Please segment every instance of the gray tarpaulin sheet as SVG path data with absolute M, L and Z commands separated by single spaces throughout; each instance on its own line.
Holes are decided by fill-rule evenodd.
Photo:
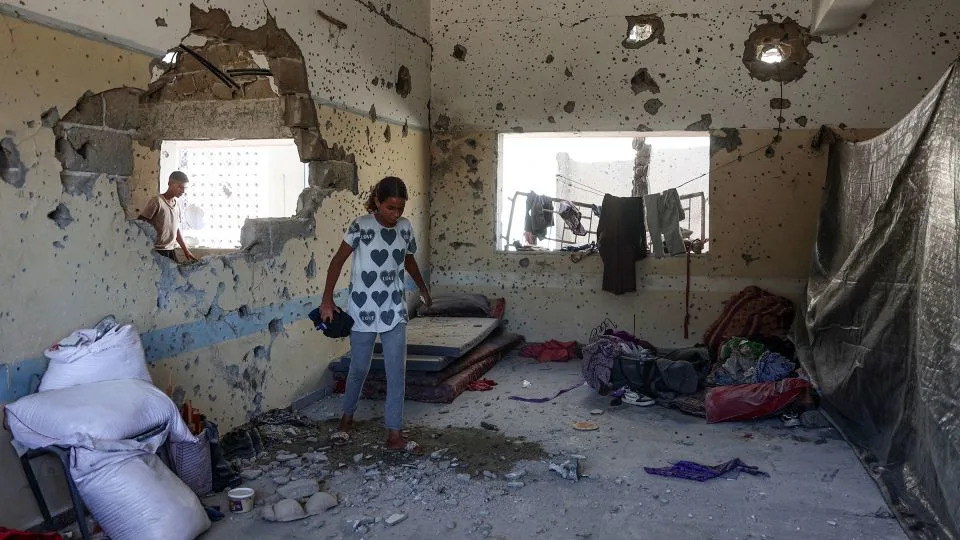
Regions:
M 960 70 L 956 62 L 918 106 L 893 128 L 872 140 L 856 143 L 834 140 L 830 147 L 828 171 L 802 329 L 797 337 L 801 361 L 822 393 L 825 411 L 857 451 L 909 534 L 916 538 L 960 538 L 960 221 Z

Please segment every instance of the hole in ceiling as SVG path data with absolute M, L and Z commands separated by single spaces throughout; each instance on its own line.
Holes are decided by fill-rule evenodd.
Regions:
M 637 44 L 642 41 L 649 39 L 653 34 L 653 27 L 649 24 L 634 24 L 630 26 L 626 41 L 631 44 Z
M 761 61 L 768 64 L 777 64 L 782 62 L 784 58 L 784 55 L 781 49 L 777 46 L 773 45 L 769 45 L 762 49 L 759 55 L 760 62 Z
M 170 64 L 171 65 L 175 63 L 177 59 L 178 53 L 177 51 L 170 51 L 163 57 L 162 62 L 166 64 Z

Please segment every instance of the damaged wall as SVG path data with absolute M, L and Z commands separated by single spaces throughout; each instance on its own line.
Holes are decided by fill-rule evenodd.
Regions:
M 874 129 L 893 124 L 919 100 L 960 50 L 960 7 L 937 0 L 920 0 L 909 3 L 880 0 L 850 33 L 818 40 L 787 18 L 806 24 L 808 3 L 670 1 L 639 4 L 626 1 L 576 0 L 559 9 L 551 1 L 467 3 L 435 0 L 432 11 L 434 44 L 432 221 L 433 281 L 436 290 L 473 291 L 507 297 L 509 325 L 532 341 L 551 338 L 586 340 L 590 329 L 608 316 L 625 328 L 634 328 L 646 339 L 663 346 L 694 343 L 721 310 L 721 302 L 751 283 L 799 300 L 807 276 L 826 164 L 824 154 L 809 149 L 820 123 Z M 638 263 L 638 293 L 616 296 L 600 291 L 602 266 L 597 255 L 574 264 L 566 254 L 495 253 L 494 248 L 498 132 L 578 131 L 710 130 L 712 137 L 710 189 L 710 253 L 694 257 L 692 267 L 690 340 L 683 339 L 685 259 L 647 260 Z M 763 81 L 750 75 L 744 53 L 767 36 L 770 21 L 791 47 L 807 45 L 784 78 L 782 102 L 779 82 L 762 71 Z M 783 140 L 767 148 L 777 133 L 778 116 L 783 116 Z M 642 24 L 633 35 L 628 34 L 629 22 Z M 472 168 L 463 162 L 467 155 L 473 156 Z M 677 185 L 692 178 L 675 178 Z
M 329 340 L 314 330 L 305 314 L 320 302 L 325 268 L 350 220 L 361 214 L 365 195 L 377 180 L 391 173 L 408 181 L 411 198 L 406 210 L 423 245 L 428 246 L 428 209 L 429 141 L 424 130 L 404 128 L 379 119 L 323 105 L 316 108 L 320 136 L 357 162 L 360 194 L 337 190 L 309 210 L 312 234 L 277 242 L 277 252 L 204 258 L 202 264 L 178 267 L 152 253 L 152 232 L 145 232 L 142 223 L 128 221 L 121 203 L 127 176 L 142 174 L 156 184 L 156 155 L 133 141 L 141 134 L 132 126 L 114 125 L 115 111 L 130 111 L 128 99 L 100 100 L 103 110 L 79 122 L 72 122 L 85 108 L 83 97 L 122 87 L 145 89 L 150 82 L 150 56 L 0 14 L 0 50 L 13 52 L 0 58 L 0 73 L 11 74 L 0 87 L 0 131 L 3 135 L 3 180 L 0 184 L 0 347 L 0 404 L 27 394 L 45 367 L 42 350 L 77 327 L 90 327 L 108 313 L 139 328 L 155 383 L 162 388 L 171 385 L 176 401 L 188 397 L 227 430 L 262 410 L 288 405 L 296 398 L 319 389 L 329 361 L 348 349 L 344 341 Z M 40 518 L 5 431 L 0 432 L 0 470 L 5 481 L 0 489 L 0 523 L 20 528 L 35 524 Z M 39 472 L 48 493 L 62 489 L 60 477 L 45 465 Z M 69 190 L 60 177 L 63 172 L 90 171 L 91 177 Z M 57 151 L 57 136 L 71 139 L 75 157 Z M 424 269 L 428 267 L 429 248 L 417 254 Z M 97 131 L 86 147 L 76 136 Z M 320 51 L 303 48 L 304 57 L 317 59 Z M 400 42 L 402 29 L 385 33 Z M 181 20 L 171 7 L 166 21 Z M 63 509 L 63 497 L 54 500 L 54 510 Z M 357 99 L 371 99 L 370 92 L 357 92 Z M 365 30 L 374 34 L 383 29 L 377 24 Z M 115 146 L 105 145 L 107 139 L 122 141 Z M 144 31 L 143 39 L 154 39 L 154 33 Z M 310 93 L 325 92 L 313 86 Z
M 273 0 L 267 2 L 209 1 L 197 0 L 194 4 L 202 9 L 223 8 L 235 25 L 256 29 L 265 23 L 268 11 L 297 42 L 303 52 L 311 91 L 318 105 L 329 104 L 364 114 L 374 106 L 381 117 L 401 125 L 407 121 L 412 126 L 427 126 L 427 106 L 430 96 L 430 39 L 429 0 L 410 0 L 403 2 L 352 0 L 339 1 Z M 0 11 L 119 44 L 156 56 L 177 45 L 191 28 L 189 3 L 166 0 L 134 5 L 122 0 L 79 0 L 71 2 L 52 0 L 0 0 Z M 403 84 L 399 92 L 395 85 L 402 72 L 408 73 L 409 89 Z

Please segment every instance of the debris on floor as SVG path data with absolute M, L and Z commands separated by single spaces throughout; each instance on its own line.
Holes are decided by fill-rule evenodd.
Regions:
M 758 467 L 748 465 L 739 459 L 734 459 L 715 466 L 708 466 L 688 461 L 679 461 L 670 467 L 662 468 L 644 467 L 646 474 L 691 480 L 702 482 L 733 473 L 744 473 L 756 476 L 769 477 L 768 473 L 760 471 Z

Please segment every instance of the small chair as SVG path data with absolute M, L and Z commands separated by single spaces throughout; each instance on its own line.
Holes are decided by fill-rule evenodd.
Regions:
M 29 450 L 21 456 L 20 460 L 29 484 L 44 520 L 44 526 L 50 531 L 56 530 L 53 520 L 31 465 L 31 461 L 39 456 L 52 455 L 58 458 L 67 483 L 80 533 L 84 540 L 91 540 L 86 518 L 87 512 L 85 506 L 70 472 L 70 460 L 71 446 L 50 445 L 45 447 Z M 165 429 L 166 425 L 162 424 L 141 433 L 132 439 L 142 442 L 156 435 Z

